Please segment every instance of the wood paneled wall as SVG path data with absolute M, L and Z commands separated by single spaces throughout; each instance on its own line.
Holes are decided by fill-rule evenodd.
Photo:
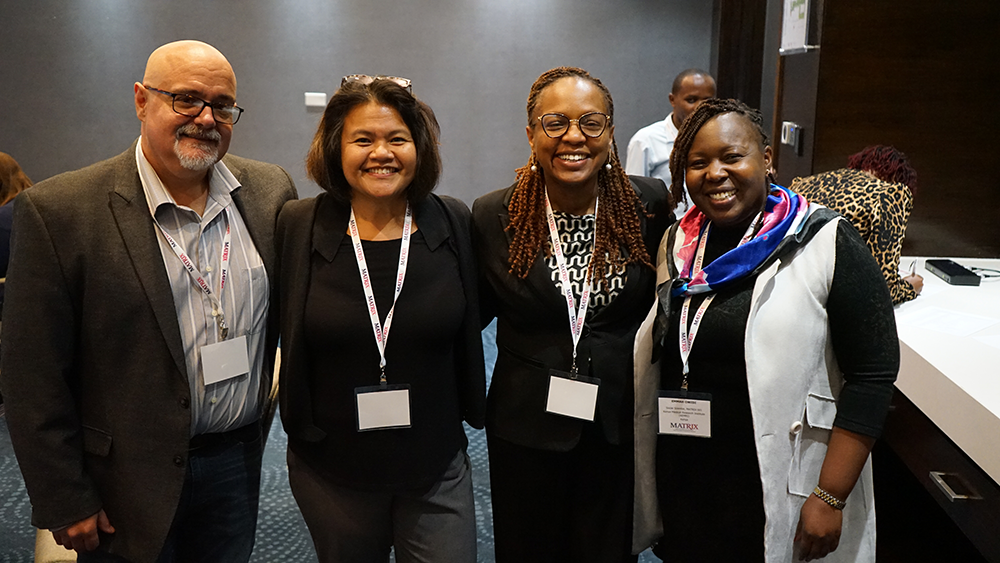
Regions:
M 822 1 L 822 26 L 817 68 L 804 63 L 812 54 L 783 57 L 782 106 L 790 112 L 796 104 L 790 98 L 796 88 L 808 90 L 815 83 L 815 123 L 810 132 L 812 173 L 843 167 L 849 155 L 871 144 L 891 144 L 907 154 L 919 176 L 919 186 L 903 252 L 910 254 L 1000 257 L 1000 179 L 995 170 L 1000 161 L 993 149 L 1000 113 L 992 99 L 1000 82 L 1000 3 L 995 0 L 966 0 L 947 2 L 932 0 L 881 0 L 877 2 Z M 789 173 L 784 149 L 778 166 L 782 182 Z M 780 120 L 789 118 L 779 109 Z
M 722 98 L 736 98 L 753 107 L 761 107 L 761 83 L 763 72 L 764 48 L 767 0 L 715 0 L 715 7 L 717 20 L 716 63 L 717 95 Z

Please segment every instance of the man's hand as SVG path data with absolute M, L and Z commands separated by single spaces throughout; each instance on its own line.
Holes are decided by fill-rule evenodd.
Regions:
M 97 513 L 65 528 L 52 531 L 53 536 L 57 544 L 69 549 L 79 552 L 92 551 L 98 547 L 99 543 L 98 531 L 110 534 L 116 530 L 111 525 L 103 509 Z
M 838 547 L 842 528 L 843 512 L 833 508 L 814 495 L 810 495 L 801 509 L 799 522 L 794 540 L 798 547 L 799 561 L 810 561 L 823 558 Z

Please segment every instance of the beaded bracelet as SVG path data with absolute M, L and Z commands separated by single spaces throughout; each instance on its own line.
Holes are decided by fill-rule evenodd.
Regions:
M 839 499 L 816 485 L 813 492 L 816 496 L 833 508 L 841 511 L 846 507 L 846 502 Z

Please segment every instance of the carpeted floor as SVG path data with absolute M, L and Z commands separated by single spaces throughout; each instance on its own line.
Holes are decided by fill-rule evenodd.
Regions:
M 285 456 L 287 437 L 279 423 L 272 428 L 264 456 L 261 490 L 261 503 L 258 521 L 257 541 L 251 561 L 257 563 L 304 563 L 317 561 L 307 529 L 293 498 L 288 483 Z M 476 506 L 479 561 L 492 563 L 494 559 L 492 522 L 486 442 L 484 432 L 465 426 L 470 441 L 469 452 L 473 467 L 473 483 Z
M 0 531 L 0 563 L 29 563 L 33 561 L 34 547 L 34 528 L 30 526 L 30 506 L 22 478 L 13 453 L 5 419 L 0 418 Z
M 251 561 L 258 563 L 311 563 L 317 560 L 307 529 L 292 496 L 288 483 L 285 459 L 287 437 L 277 418 L 269 436 L 264 455 L 261 489 L 261 498 L 256 545 Z M 11 446 L 6 421 L 0 418 L 0 563 L 32 563 L 35 533 L 30 524 L 30 506 Z M 468 452 L 472 461 L 478 532 L 479 563 L 494 563 L 492 522 L 487 451 L 485 432 L 466 427 L 470 443 Z M 490 375 L 496 357 L 494 340 L 495 330 L 492 326 L 484 332 L 484 342 L 487 352 L 487 370 Z M 659 560 L 648 551 L 640 557 L 640 563 L 652 563 Z

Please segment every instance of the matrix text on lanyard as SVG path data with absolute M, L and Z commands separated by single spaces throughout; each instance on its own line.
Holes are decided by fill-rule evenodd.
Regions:
M 227 206 L 222 212 L 226 227 L 223 243 L 220 271 L 220 281 L 218 295 L 214 292 L 204 276 L 196 267 L 181 247 L 154 217 L 155 223 L 173 251 L 177 255 L 185 269 L 201 290 L 211 301 L 213 308 L 212 313 L 218 328 L 220 341 L 224 341 L 228 337 L 229 329 L 220 298 L 229 276 L 229 270 L 231 239 L 231 227 Z
M 692 347 L 705 312 L 717 294 L 713 293 L 705 298 L 697 310 L 689 331 L 687 322 L 692 296 L 688 295 L 684 299 L 680 314 L 679 338 L 681 359 L 683 364 L 681 389 L 686 391 L 688 387 L 689 366 L 688 361 Z M 700 238 L 698 246 L 690 274 L 693 279 L 701 271 L 712 222 L 708 222 Z M 752 239 L 761 214 L 757 214 L 736 247 L 742 246 Z
M 396 302 L 403 286 L 407 266 L 412 222 L 412 210 L 408 202 L 405 213 L 395 287 L 392 306 L 386 317 L 384 327 L 380 322 L 372 288 L 370 274 L 361 241 L 353 208 L 350 216 L 349 229 L 361 278 L 367 306 L 380 358 L 380 384 L 384 386 L 387 382 L 385 370 L 386 366 L 385 348 Z
M 576 306 L 576 301 L 574 297 L 567 264 L 563 253 L 561 241 L 558 232 L 558 227 L 546 190 L 545 194 L 546 214 L 549 230 L 550 240 L 556 260 L 562 292 L 566 301 L 570 326 L 573 349 L 571 374 L 574 378 L 578 373 L 576 361 L 578 344 L 580 340 L 588 309 L 592 282 L 590 275 L 594 256 L 593 251 L 588 262 L 586 275 L 581 292 L 578 310 Z M 596 249 L 596 239 L 598 204 L 597 198 L 595 196 L 595 225 L 592 249 Z

